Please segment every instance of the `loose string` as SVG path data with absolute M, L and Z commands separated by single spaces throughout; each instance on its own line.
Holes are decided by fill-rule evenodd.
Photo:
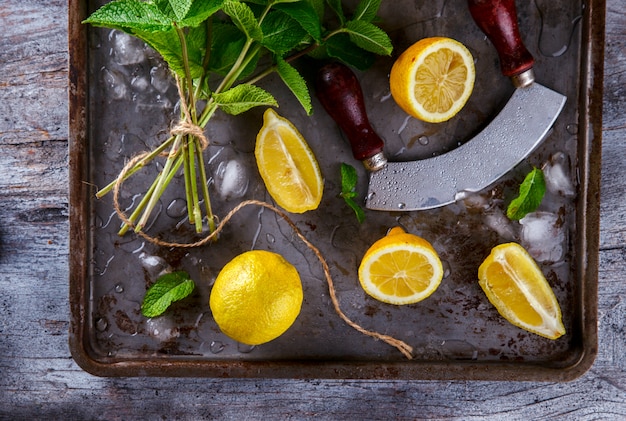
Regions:
M 327 283 L 332 303 L 335 311 L 344 322 L 362 334 L 381 340 L 396 348 L 408 359 L 412 359 L 412 347 L 406 343 L 391 336 L 368 330 L 355 323 L 342 311 L 340 307 L 330 269 L 320 250 L 310 242 L 284 211 L 268 203 L 257 200 L 248 200 L 240 203 L 228 213 L 211 233 L 198 241 L 191 243 L 182 243 L 165 241 L 150 235 L 141 230 L 135 231 L 139 236 L 156 245 L 164 247 L 193 248 L 207 244 L 217 238 L 226 225 L 239 211 L 248 206 L 259 206 L 270 210 L 282 218 L 289 226 L 297 236 L 315 255 L 321 263 Z M 193 123 L 178 77 L 176 77 L 176 83 L 181 100 L 182 120 L 173 127 L 171 131 L 172 135 L 190 135 L 199 138 L 203 151 L 209 144 L 202 128 Z M 150 153 L 144 152 L 138 154 L 129 160 L 120 172 L 113 187 L 113 205 L 118 217 L 130 228 L 134 230 L 135 226 L 122 209 L 119 202 L 119 192 L 127 173 L 139 162 L 145 158 Z
M 229 212 L 217 226 L 214 231 L 200 240 L 192 243 L 182 243 L 165 241 L 149 235 L 142 230 L 136 231 L 139 236 L 154 244 L 165 247 L 189 248 L 198 247 L 208 243 L 215 239 L 229 222 L 239 211 L 248 206 L 259 206 L 270 210 L 276 214 L 285 221 L 297 236 L 315 255 L 321 263 L 334 309 L 343 321 L 356 330 L 363 334 L 385 342 L 396 348 L 408 359 L 412 359 L 412 347 L 406 343 L 391 336 L 368 330 L 353 321 L 341 310 L 330 270 L 326 260 L 319 249 L 311 243 L 284 211 L 268 203 L 257 200 L 247 200 L 240 203 Z M 144 158 L 147 153 L 141 153 L 129 161 L 120 172 L 113 188 L 113 205 L 119 218 L 130 227 L 134 229 L 134 224 L 129 219 L 119 205 L 119 191 L 127 172 L 139 161 Z

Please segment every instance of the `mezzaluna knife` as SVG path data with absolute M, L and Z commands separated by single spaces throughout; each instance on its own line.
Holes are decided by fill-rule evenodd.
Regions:
M 470 13 L 498 50 L 502 73 L 510 78 L 517 89 L 497 116 L 476 136 L 450 152 L 431 158 L 409 162 L 387 162 L 383 152 L 384 143 L 371 126 L 366 114 L 362 91 L 356 76 L 347 66 L 335 63 L 324 66 L 317 75 L 316 90 L 318 99 L 349 139 L 354 157 L 362 161 L 370 176 L 366 207 L 373 210 L 402 211 L 431 209 L 455 202 L 469 192 L 479 191 L 489 186 L 521 162 L 546 138 L 565 104 L 566 97 L 535 82 L 532 68 L 535 60 L 522 43 L 519 33 L 514 0 L 469 0 Z

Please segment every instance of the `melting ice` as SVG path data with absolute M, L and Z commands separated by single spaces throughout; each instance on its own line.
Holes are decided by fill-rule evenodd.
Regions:
M 535 259 L 539 262 L 558 262 L 563 259 L 565 244 L 565 229 L 564 225 L 556 214 L 547 212 L 535 212 L 527 215 L 519 221 L 522 226 L 520 236 L 522 244 Z
M 120 31 L 111 31 L 109 36 L 112 42 L 112 55 L 115 61 L 116 62 L 121 65 L 127 65 L 140 63 L 146 59 L 146 47 L 144 43 L 137 38 Z
M 215 185 L 220 195 L 225 199 L 232 198 L 241 198 L 246 192 L 248 187 L 249 181 L 248 173 L 246 168 L 240 161 L 232 159 L 234 160 L 223 161 L 219 163 L 215 176 Z
M 551 193 L 567 197 L 571 197 L 575 196 L 575 191 L 569 172 L 567 164 L 567 158 L 565 154 L 560 151 L 552 156 L 550 160 L 543 168 L 544 175 L 545 177 L 546 187 Z

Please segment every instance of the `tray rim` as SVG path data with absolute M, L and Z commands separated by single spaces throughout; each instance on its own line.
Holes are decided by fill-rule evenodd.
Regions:
M 69 289 L 70 311 L 69 346 L 72 357 L 82 369 L 93 375 L 107 377 L 139 377 L 148 376 L 171 377 L 256 378 L 407 380 L 486 380 L 509 381 L 572 381 L 591 369 L 598 351 L 597 282 L 599 265 L 600 187 L 605 21 L 606 0 L 590 0 L 586 2 L 581 29 L 582 38 L 590 42 L 581 46 L 581 63 L 580 74 L 588 76 L 581 80 L 579 100 L 579 136 L 584 136 L 584 141 L 578 141 L 578 156 L 586 156 L 586 160 L 579 161 L 580 194 L 577 210 L 577 237 L 576 250 L 580 256 L 576 268 L 580 277 L 579 300 L 585 304 L 581 320 L 577 321 L 581 329 L 581 335 L 574 335 L 574 357 L 560 365 L 512 361 L 476 361 L 450 360 L 431 362 L 415 361 L 388 362 L 305 360 L 248 361 L 235 360 L 209 361 L 196 358 L 122 360 L 110 358 L 100 358 L 90 344 L 87 329 L 87 281 L 89 277 L 88 238 L 90 201 L 85 199 L 91 191 L 86 181 L 90 170 L 87 158 L 89 143 L 87 115 L 89 77 L 85 70 L 88 57 L 87 28 L 81 23 L 87 16 L 87 0 L 68 0 L 69 96 Z

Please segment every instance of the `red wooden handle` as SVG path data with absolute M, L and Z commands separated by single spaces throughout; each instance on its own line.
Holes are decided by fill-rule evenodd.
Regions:
M 340 127 L 347 137 L 351 145 L 353 155 L 357 160 L 364 161 L 382 152 L 384 144 L 382 139 L 377 135 L 371 126 L 366 113 L 364 100 L 361 88 L 357 77 L 347 66 L 337 63 L 332 63 L 326 65 L 319 70 L 316 82 L 316 93 L 320 102 L 328 113 Z
M 515 0 L 468 0 L 470 13 L 480 28 L 493 43 L 499 55 L 502 73 L 506 76 L 513 77 L 531 69 L 534 63 L 534 59 L 522 42 L 519 31 L 515 4 Z

